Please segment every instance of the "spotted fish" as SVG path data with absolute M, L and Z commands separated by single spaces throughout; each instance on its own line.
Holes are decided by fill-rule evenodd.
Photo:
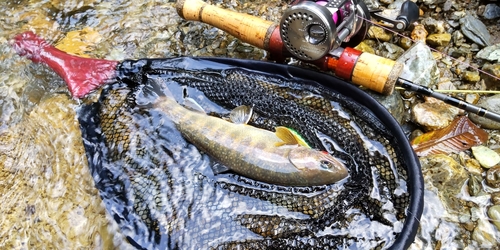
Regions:
M 331 184 L 347 177 L 348 172 L 343 163 L 331 156 L 326 152 L 321 152 L 299 144 L 294 135 L 285 127 L 276 127 L 276 133 L 244 124 L 251 118 L 251 108 L 247 106 L 239 106 L 231 112 L 232 122 L 204 114 L 202 110 L 193 111 L 181 106 L 171 97 L 162 97 L 153 105 L 163 112 L 175 123 L 176 127 L 189 141 L 227 167 L 231 170 L 244 176 L 267 183 L 289 186 L 307 186 Z
M 388 248 L 392 246 L 408 246 L 417 227 L 406 228 L 406 222 L 418 217 L 410 206 L 412 180 L 407 173 L 415 163 L 407 161 L 413 156 L 401 154 L 402 144 L 371 111 L 349 98 L 307 80 L 287 77 L 287 73 L 275 71 L 278 76 L 245 69 L 235 66 L 223 66 L 211 60 L 182 59 L 124 61 L 119 66 L 116 82 L 107 86 L 102 92 L 99 100 L 85 105 L 78 113 L 87 154 L 96 184 L 107 207 L 132 245 L 140 248 L 183 249 L 289 249 Z M 206 154 L 183 135 L 174 122 L 164 119 L 166 113 L 153 107 L 168 87 L 180 103 L 183 97 L 183 89 L 212 116 L 226 117 L 232 109 L 242 105 L 253 106 L 254 114 L 247 124 L 270 131 L 281 125 L 296 130 L 314 148 L 325 151 L 342 161 L 349 170 L 349 177 L 344 181 L 327 185 L 304 187 L 290 187 L 263 182 L 237 174 L 227 173 L 214 175 L 211 167 L 217 160 Z

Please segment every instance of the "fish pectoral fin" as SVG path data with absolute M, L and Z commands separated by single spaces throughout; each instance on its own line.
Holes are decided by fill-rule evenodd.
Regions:
M 294 130 L 283 126 L 280 126 L 275 128 L 276 132 L 275 133 L 277 137 L 283 141 L 284 142 L 279 142 L 275 144 L 275 146 L 290 145 L 298 145 L 303 146 L 309 148 L 311 148 L 305 140 Z
M 249 121 L 253 113 L 253 108 L 244 104 L 233 109 L 230 113 L 229 117 L 230 121 L 236 124 L 247 124 Z
M 206 113 L 204 109 L 193 99 L 189 97 L 185 97 L 187 98 L 184 98 L 184 103 L 183 105 L 187 108 L 194 111 L 202 113 Z
M 231 171 L 230 170 L 228 167 L 220 163 L 214 163 L 214 165 L 213 163 L 211 167 L 213 171 L 213 172 L 215 175 L 227 172 Z

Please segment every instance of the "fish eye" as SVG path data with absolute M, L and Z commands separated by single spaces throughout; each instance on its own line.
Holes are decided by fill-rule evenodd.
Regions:
M 333 167 L 333 164 L 330 162 L 325 160 L 321 160 L 320 163 L 320 167 L 324 169 L 329 169 Z

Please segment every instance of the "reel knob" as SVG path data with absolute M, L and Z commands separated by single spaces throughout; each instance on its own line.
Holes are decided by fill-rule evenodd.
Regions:
M 317 4 L 311 1 L 306 1 L 291 7 L 286 10 L 280 22 L 280 35 L 284 45 L 291 54 L 301 60 L 307 61 L 311 61 L 319 59 L 326 55 L 333 49 L 337 47 L 335 40 L 337 36 L 337 32 L 336 25 L 332 17 L 332 13 L 325 7 Z

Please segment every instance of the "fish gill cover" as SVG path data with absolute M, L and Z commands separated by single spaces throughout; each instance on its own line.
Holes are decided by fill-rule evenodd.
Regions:
M 78 112 L 87 155 L 94 179 L 109 212 L 117 222 L 131 244 L 138 248 L 151 249 L 314 249 L 404 249 L 413 241 L 422 209 L 422 195 L 423 183 L 418 161 L 398 125 L 385 109 L 357 88 L 328 75 L 288 66 L 260 62 L 228 59 L 179 58 L 175 59 L 148 59 L 121 62 L 116 81 L 105 87 L 98 102 L 84 105 Z M 151 107 L 157 97 L 165 94 L 167 87 L 179 103 L 187 96 L 193 98 L 211 115 L 227 117 L 231 109 L 241 105 L 253 106 L 254 112 L 249 124 L 273 131 L 276 126 L 284 126 L 294 129 L 306 139 L 313 148 L 324 150 L 343 161 L 349 169 L 349 177 L 340 182 L 329 185 L 308 187 L 286 187 L 268 184 L 230 173 L 214 175 L 211 166 L 217 163 L 183 138 L 174 125 L 160 111 Z M 322 86 L 328 83 L 332 88 Z

